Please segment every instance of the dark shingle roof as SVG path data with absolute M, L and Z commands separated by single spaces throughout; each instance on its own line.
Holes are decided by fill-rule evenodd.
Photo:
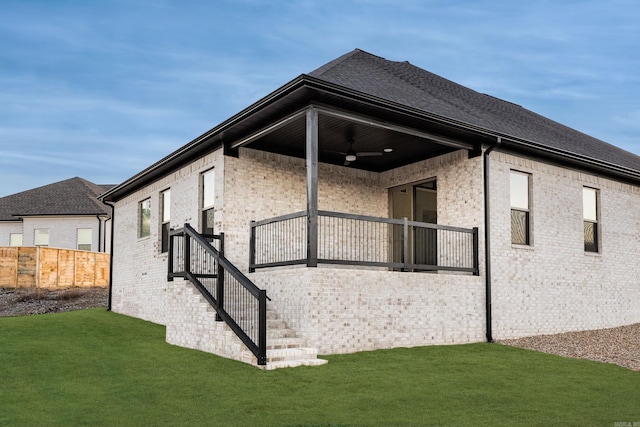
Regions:
M 355 101 L 348 106 L 340 105 L 340 108 L 358 108 L 353 105 L 382 106 L 382 110 L 401 114 L 439 124 L 441 130 L 449 127 L 468 135 L 481 136 L 485 142 L 499 136 L 503 138 L 501 148 L 520 151 L 526 155 L 539 155 L 566 164 L 622 178 L 636 183 L 640 182 L 640 157 L 615 146 L 575 130 L 514 104 L 489 95 L 480 93 L 405 62 L 394 62 L 356 49 L 307 74 L 303 74 L 134 176 L 103 195 L 104 200 L 115 201 L 203 154 L 239 137 L 255 133 L 270 120 L 278 119 L 291 108 L 315 101 L 324 102 L 333 99 Z
M 77 177 L 51 184 L 0 198 L 0 221 L 8 221 L 17 220 L 23 216 L 56 215 L 87 215 L 110 214 L 111 210 L 109 206 L 99 201 L 96 197 L 113 187 L 112 185 L 97 185 L 81 178 Z
M 599 160 L 611 164 L 640 171 L 640 157 L 617 147 L 551 120 L 515 104 L 478 92 L 443 78 L 406 62 L 394 62 L 357 49 L 309 73 L 310 76 L 395 103 L 486 130 L 497 135 L 508 136 L 545 147 Z

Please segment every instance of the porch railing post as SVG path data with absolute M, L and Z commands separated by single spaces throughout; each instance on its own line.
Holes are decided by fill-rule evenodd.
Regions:
M 256 257 L 255 253 L 256 247 L 256 234 L 255 236 L 256 230 L 255 221 L 252 220 L 250 223 L 250 231 L 249 254 L 249 273 L 255 272 L 255 263 Z
M 224 233 L 220 233 L 220 239 L 219 237 L 220 246 L 218 252 L 219 256 L 217 260 L 216 283 L 216 289 L 217 301 L 219 309 L 224 310 L 224 269 L 220 260 L 221 257 L 224 257 Z M 216 312 L 216 321 L 223 321 L 222 317 Z
M 403 254 L 402 261 L 404 265 L 403 271 L 408 271 L 408 264 L 410 263 L 409 242 L 409 231 L 408 218 L 403 216 Z
M 306 157 L 307 179 L 307 267 L 317 267 L 318 261 L 318 109 L 311 107 L 307 110 L 306 117 Z
M 474 227 L 473 230 L 473 263 L 474 275 L 479 275 L 479 234 L 478 227 Z

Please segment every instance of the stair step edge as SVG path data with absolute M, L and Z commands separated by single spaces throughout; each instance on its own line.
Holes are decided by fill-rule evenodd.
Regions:
M 259 368 L 265 370 L 271 370 L 283 368 L 292 368 L 302 366 L 318 366 L 323 365 L 328 363 L 328 361 L 323 359 L 307 359 L 303 360 L 293 360 L 289 361 L 269 362 L 265 365 L 260 366 L 256 365 Z

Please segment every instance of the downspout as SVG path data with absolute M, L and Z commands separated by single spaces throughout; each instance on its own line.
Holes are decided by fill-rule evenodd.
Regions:
M 489 156 L 492 151 L 500 146 L 502 141 L 501 137 L 497 137 L 496 143 L 485 151 L 483 156 L 484 178 L 484 211 L 485 233 L 485 286 L 486 308 L 486 334 L 487 342 L 493 342 L 492 327 L 492 292 L 491 271 L 490 228 L 490 175 L 489 171 L 490 161 Z
M 113 274 L 113 263 L 115 224 L 114 217 L 115 219 L 115 208 L 114 204 L 108 202 L 103 200 L 103 204 L 104 203 L 111 207 L 111 219 L 110 217 L 111 224 L 110 247 L 110 255 L 109 278 L 108 301 L 107 311 L 111 311 L 112 305 L 112 296 Z
M 96 251 L 101 252 L 102 232 L 102 228 L 103 224 L 101 219 L 101 215 L 103 214 L 99 214 L 95 216 L 97 217 L 99 223 L 98 226 L 98 250 Z

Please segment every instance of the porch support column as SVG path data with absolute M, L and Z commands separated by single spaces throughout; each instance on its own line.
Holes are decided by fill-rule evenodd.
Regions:
M 317 267 L 318 259 L 318 110 L 314 107 L 310 107 L 306 113 L 306 150 L 307 192 L 307 267 Z

